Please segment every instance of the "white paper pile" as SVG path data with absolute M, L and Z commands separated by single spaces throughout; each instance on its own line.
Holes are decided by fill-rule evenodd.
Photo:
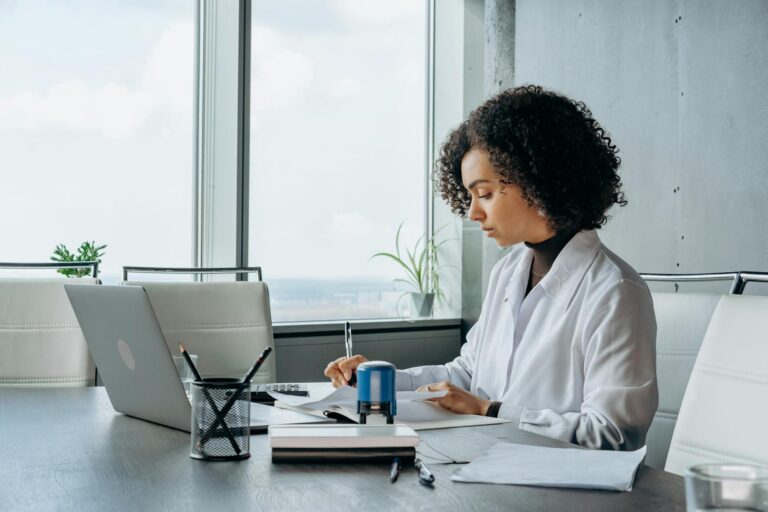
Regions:
M 450 478 L 454 481 L 463 482 L 508 484 L 539 486 L 628 491 L 632 489 L 637 468 L 644 458 L 646 451 L 645 447 L 633 452 L 623 452 L 569 448 L 550 448 L 499 442 L 483 455 L 462 468 Z

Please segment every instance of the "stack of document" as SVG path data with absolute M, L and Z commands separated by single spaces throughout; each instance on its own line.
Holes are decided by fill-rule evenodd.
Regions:
M 397 406 L 396 423 L 408 425 L 415 430 L 421 430 L 506 423 L 508 420 L 483 416 L 461 414 L 457 414 L 436 404 L 424 400 L 445 395 L 446 391 L 432 392 L 402 391 L 396 393 Z M 277 393 L 269 393 L 277 400 L 274 406 L 308 414 L 324 417 L 328 413 L 339 415 L 352 422 L 359 423 L 359 416 L 356 412 L 357 406 L 357 390 L 349 386 L 345 386 L 337 389 L 322 399 L 316 400 L 311 398 L 294 396 Z
M 403 463 L 412 463 L 415 457 L 415 449 L 419 442 L 419 437 L 413 429 L 402 425 L 277 425 L 268 427 L 273 462 L 321 462 L 380 461 L 390 463 L 394 457 L 399 457 Z
M 631 490 L 638 467 L 645 456 L 645 447 L 633 452 L 622 452 L 573 448 L 550 448 L 502 442 L 495 445 L 483 455 L 462 468 L 452 476 L 450 480 L 461 482 L 509 484 L 554 487 L 561 487 L 623 491 Z

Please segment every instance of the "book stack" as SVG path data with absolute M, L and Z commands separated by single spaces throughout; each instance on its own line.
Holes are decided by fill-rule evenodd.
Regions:
M 340 424 L 336 425 L 273 425 L 268 428 L 273 463 L 290 462 L 382 462 L 391 463 L 394 457 L 399 457 L 404 464 L 413 463 L 419 440 L 418 434 L 410 427 L 403 425 L 371 425 Z

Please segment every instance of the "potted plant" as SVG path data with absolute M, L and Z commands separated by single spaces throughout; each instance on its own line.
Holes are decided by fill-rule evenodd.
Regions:
M 105 249 L 107 245 L 96 246 L 94 241 L 85 241 L 79 246 L 77 254 L 70 252 L 68 248 L 63 244 L 58 244 L 55 249 L 53 255 L 50 259 L 57 262 L 67 262 L 96 261 L 100 264 Z M 82 268 L 63 268 L 57 269 L 57 272 L 69 277 L 82 277 L 90 275 L 90 270 L 84 267 Z
M 405 272 L 405 278 L 397 278 L 392 282 L 405 284 L 414 291 L 406 292 L 401 297 L 408 295 L 411 299 L 413 315 L 419 317 L 426 317 L 431 316 L 435 299 L 441 300 L 444 296 L 440 286 L 440 282 L 438 254 L 440 246 L 448 240 L 436 243 L 434 236 L 430 238 L 423 236 L 419 237 L 413 247 L 401 249 L 400 236 L 404 222 L 401 222 L 397 230 L 395 240 L 395 252 L 381 252 L 374 254 L 371 258 L 383 257 L 394 261 Z M 446 226 L 442 226 L 434 233 L 436 234 Z

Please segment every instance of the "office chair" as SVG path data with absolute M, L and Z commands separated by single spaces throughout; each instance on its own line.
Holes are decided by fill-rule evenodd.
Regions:
M 146 290 L 171 353 L 178 356 L 180 341 L 189 352 L 199 356 L 198 368 L 203 377 L 241 377 L 245 374 L 267 345 L 273 345 L 273 335 L 268 287 L 261 279 L 261 269 L 257 267 L 231 268 L 191 268 L 123 267 L 123 285 L 141 285 Z M 137 281 L 127 279 L 131 273 L 204 274 L 234 274 L 238 275 L 257 274 L 258 281 L 173 282 Z M 269 357 L 253 379 L 254 383 L 276 382 L 275 357 Z
M 765 403 L 768 392 L 768 340 L 765 333 L 768 322 L 768 296 L 725 295 L 720 300 L 714 312 L 693 369 L 680 410 L 666 463 L 666 470 L 680 475 L 691 465 L 710 462 L 735 462 L 768 465 L 768 446 L 765 427 L 768 422 L 768 408 Z
M 737 287 L 737 291 L 733 293 L 742 294 L 746 286 L 749 282 L 764 283 L 768 283 L 768 272 L 741 271 L 743 272 L 739 272 L 739 281 Z
M 0 278 L 0 387 L 77 387 L 95 385 L 95 368 L 79 325 L 63 287 L 63 283 L 87 285 L 98 284 L 98 263 L 93 261 L 65 263 L 0 263 L 0 269 L 36 269 L 91 268 L 91 278 Z
M 697 355 L 712 314 L 722 294 L 714 293 L 685 293 L 653 292 L 652 295 L 657 323 L 657 340 L 656 345 L 659 404 L 646 438 L 647 452 L 646 463 L 651 466 L 663 469 L 685 391 Z M 734 293 L 738 280 L 738 272 L 730 273 L 700 274 L 640 274 L 646 281 L 669 282 L 731 281 L 730 292 Z

